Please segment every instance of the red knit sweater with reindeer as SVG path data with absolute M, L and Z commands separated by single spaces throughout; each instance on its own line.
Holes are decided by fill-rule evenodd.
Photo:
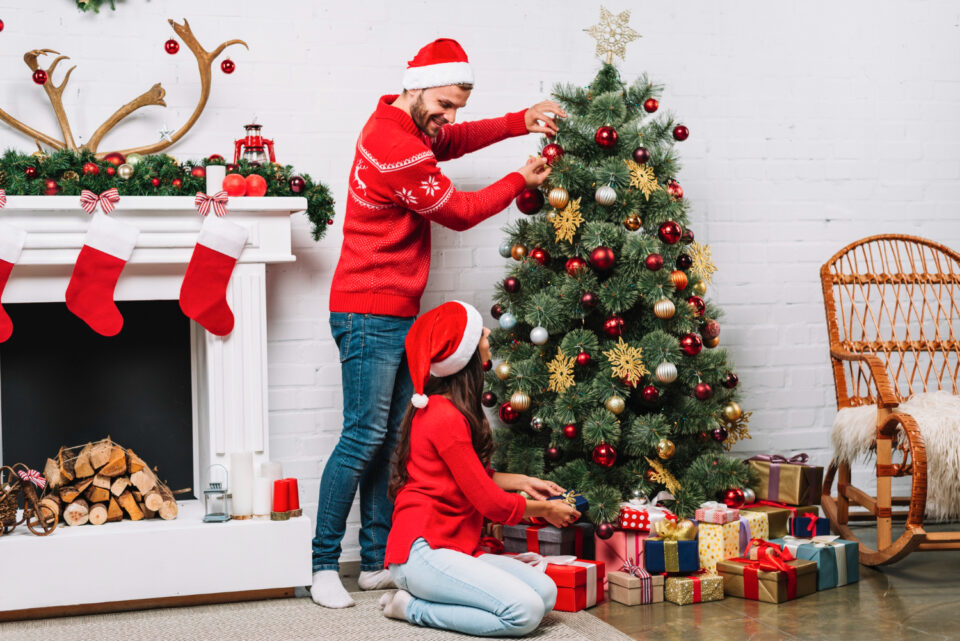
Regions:
M 525 180 L 519 172 L 513 172 L 486 188 L 473 192 L 458 191 L 438 167 L 438 161 L 456 158 L 509 137 L 527 133 L 523 111 L 497 118 L 443 126 L 433 140 L 422 133 L 408 114 L 392 105 L 397 95 L 380 97 L 377 108 L 361 131 L 350 176 L 341 253 L 331 286 L 329 311 L 361 313 L 406 317 L 417 315 L 428 277 L 431 251 L 430 221 L 462 232 L 503 210 L 525 188 Z

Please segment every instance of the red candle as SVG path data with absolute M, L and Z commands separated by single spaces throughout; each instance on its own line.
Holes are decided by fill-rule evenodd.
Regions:
M 283 480 L 287 484 L 288 498 L 288 509 L 295 514 L 291 516 L 295 516 L 299 515 L 299 496 L 298 483 L 296 478 L 288 478 Z
M 289 509 L 289 492 L 285 480 L 276 480 L 274 483 L 273 510 L 275 512 L 287 512 Z

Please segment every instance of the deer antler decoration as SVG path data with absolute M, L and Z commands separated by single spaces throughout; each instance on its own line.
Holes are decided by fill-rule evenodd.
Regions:
M 208 100 L 212 83 L 211 67 L 216 58 L 230 45 L 239 44 L 249 49 L 244 40 L 234 39 L 223 43 L 209 52 L 202 47 L 193 34 L 188 22 L 185 18 L 182 25 L 169 19 L 171 27 L 193 53 L 197 60 L 201 81 L 201 94 L 197 105 L 190 117 L 172 136 L 156 143 L 120 151 L 125 155 L 132 153 L 149 154 L 162 151 L 183 137 L 197 121 Z M 61 61 L 70 58 L 50 49 L 37 49 L 24 54 L 24 61 L 33 72 L 39 68 L 38 56 L 56 53 L 56 57 L 47 70 L 49 80 L 44 86 L 61 128 L 63 141 L 36 130 L 21 122 L 0 109 L 0 121 L 5 122 L 13 128 L 54 149 L 78 150 L 62 102 L 62 93 L 75 67 L 69 69 L 58 87 L 52 84 L 53 73 Z M 101 158 L 109 153 L 96 151 L 104 136 L 121 121 L 139 108 L 150 105 L 167 106 L 164 100 L 165 90 L 158 82 L 148 90 L 116 111 L 99 127 L 83 147 Z

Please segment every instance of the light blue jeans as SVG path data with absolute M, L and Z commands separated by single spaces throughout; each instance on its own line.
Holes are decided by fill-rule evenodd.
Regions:
M 315 537 L 313 541 L 313 571 L 338 569 L 346 521 L 358 489 L 360 494 L 360 520 L 361 571 L 383 570 L 385 547 L 392 520 L 393 503 L 388 498 L 387 491 L 391 473 L 391 459 L 398 439 L 399 427 L 413 391 L 404 349 L 404 338 L 415 319 L 365 314 L 335 312 L 330 314 L 331 331 L 338 347 L 341 365 L 343 397 L 343 426 L 340 438 L 325 466 L 320 483 Z
M 478 636 L 523 636 L 535 630 L 546 613 L 553 609 L 557 594 L 556 585 L 547 575 L 531 566 L 508 557 L 486 554 L 476 558 L 450 549 L 432 549 L 422 537 L 413 542 L 407 563 L 390 565 L 390 572 L 397 586 L 413 595 L 406 611 L 406 618 L 416 625 L 447 629 Z

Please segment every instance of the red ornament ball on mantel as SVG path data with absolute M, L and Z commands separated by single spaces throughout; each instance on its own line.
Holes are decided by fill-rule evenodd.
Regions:
M 603 522 L 598 525 L 595 533 L 598 538 L 605 540 L 611 538 L 616 531 L 616 527 L 612 524 L 608 522 Z
M 121 165 L 126 162 L 125 156 L 118 152 L 112 152 L 104 156 L 103 160 L 108 163 L 116 167 Z
M 603 126 L 598 128 L 595 134 L 595 141 L 597 145 L 603 148 L 612 148 L 617 144 L 618 134 L 615 128 L 611 126 Z
M 614 315 L 605 320 L 603 326 L 603 330 L 606 335 L 610 337 L 615 338 L 622 336 L 625 325 L 624 319 L 618 316 Z
M 171 55 L 178 53 L 180 46 L 179 42 L 173 38 L 167 40 L 164 44 L 164 48 L 167 53 Z
M 515 423 L 518 419 L 520 415 L 520 412 L 513 408 L 508 401 L 501 405 L 498 411 L 498 416 L 503 423 L 510 424 Z
M 58 193 L 59 189 L 58 182 L 54 179 L 46 179 L 45 184 L 45 195 L 54 195 Z
M 226 166 L 226 170 L 228 174 L 235 173 L 239 172 L 239 168 L 237 164 L 229 163 Z
M 601 466 L 609 468 L 613 466 L 616 460 L 617 454 L 615 449 L 610 444 L 602 443 L 595 447 L 592 453 L 592 458 L 593 462 Z
M 174 178 L 171 183 L 172 187 L 176 189 L 180 189 L 182 186 L 182 180 L 179 178 Z
M 158 177 L 155 177 L 151 178 L 151 185 L 154 187 L 159 187 L 161 183 L 160 179 Z
M 684 353 L 689 356 L 696 356 L 702 351 L 703 345 L 701 337 L 697 334 L 693 333 L 688 333 L 681 338 L 680 343 L 681 348 Z
M 306 186 L 305 179 L 299 176 L 294 176 L 290 178 L 290 179 L 288 184 L 292 193 L 296 194 L 300 194 L 305 190 Z
M 208 161 L 212 164 L 218 164 L 225 163 L 225 160 L 223 156 L 219 154 L 213 154 L 208 157 Z
M 539 212 L 542 208 L 544 204 L 544 197 L 542 193 L 539 189 L 531 188 L 526 188 L 516 198 L 515 203 L 519 211 L 526 215 L 533 215 Z
M 42 69 L 37 69 L 32 73 L 32 78 L 35 83 L 39 85 L 44 85 L 48 80 L 48 75 L 46 71 Z
M 689 129 L 685 126 L 681 124 L 674 127 L 673 132 L 673 137 L 678 141 L 684 141 L 688 138 L 689 134 Z
M 663 242 L 671 245 L 677 243 L 680 239 L 682 235 L 682 230 L 679 224 L 673 221 L 666 221 L 659 226 L 658 233 L 659 239 Z
M 107 175 L 112 177 L 112 176 L 116 175 L 117 171 L 115 166 L 111 165 L 107 165 L 104 170 Z
M 604 271 L 608 270 L 613 267 L 615 260 L 615 254 L 611 248 L 603 246 L 595 248 L 591 253 L 590 260 L 592 266 L 597 270 Z
M 190 174 L 194 177 L 200 178 L 204 178 L 206 175 L 206 171 L 205 167 L 201 166 L 194 166 L 191 170 Z
M 579 433 L 579 430 L 576 424 L 566 424 L 562 429 L 564 436 L 569 439 L 573 439 L 577 437 Z
M 699 400 L 708 400 L 712 395 L 712 389 L 710 385 L 706 383 L 701 382 L 696 385 L 694 391 L 694 396 Z
M 644 261 L 646 268 L 651 271 L 657 271 L 662 268 L 664 264 L 664 260 L 661 254 L 649 254 Z
M 99 166 L 93 162 L 85 162 L 82 168 L 82 173 L 85 175 L 98 175 L 100 170 Z
M 541 155 L 546 161 L 548 165 L 552 165 L 554 161 L 558 159 L 564 155 L 564 151 L 562 147 L 555 143 L 549 143 L 541 151 Z
M 261 197 L 265 195 L 267 190 L 267 183 L 264 177 L 257 174 L 250 174 L 245 178 L 246 184 L 246 195 L 250 197 Z
M 659 106 L 659 102 L 654 98 L 649 98 L 643 103 L 643 107 L 646 112 L 651 113 L 656 112 Z
M 241 197 L 245 195 L 247 186 L 245 179 L 242 175 L 235 173 L 228 173 L 223 180 L 222 187 L 230 197 Z
M 743 490 L 739 488 L 732 488 L 724 491 L 721 497 L 721 502 L 725 504 L 728 507 L 734 509 L 738 509 L 743 507 L 745 503 L 745 496 Z
M 513 277 L 507 277 L 503 282 L 505 290 L 510 293 L 517 293 L 520 289 L 520 282 L 517 278 Z
M 587 267 L 586 262 L 582 259 L 578 257 L 572 257 L 565 262 L 565 270 L 567 274 L 573 277 L 578 276 L 581 271 Z
M 229 58 L 226 59 L 221 62 L 221 70 L 226 74 L 232 74 L 236 68 L 236 64 Z

